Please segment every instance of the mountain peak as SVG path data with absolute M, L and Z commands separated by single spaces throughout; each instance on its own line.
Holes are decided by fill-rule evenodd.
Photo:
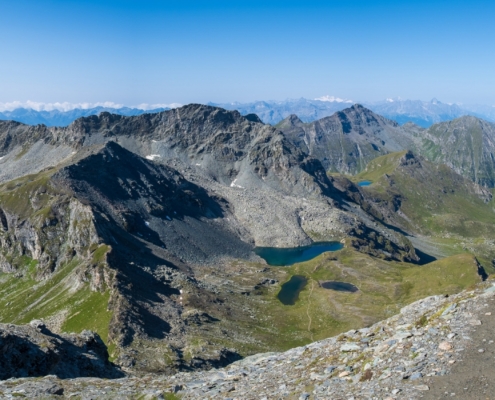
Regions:
M 274 126 L 278 128 L 278 129 L 285 130 L 300 127 L 304 125 L 304 122 L 297 116 L 298 115 L 292 114 L 287 117 Z
M 258 115 L 254 113 L 252 113 L 244 115 L 244 118 L 251 122 L 260 123 L 264 124 L 263 123 L 263 122 L 259 117 Z

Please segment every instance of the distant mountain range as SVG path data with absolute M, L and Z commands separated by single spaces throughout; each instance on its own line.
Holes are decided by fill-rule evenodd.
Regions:
M 495 123 L 495 106 L 446 104 L 434 99 L 430 101 L 394 99 L 388 99 L 383 101 L 371 103 L 363 102 L 358 102 L 376 113 L 401 124 L 412 122 L 422 127 L 426 128 L 435 123 L 441 122 L 468 115 L 475 116 Z M 348 107 L 356 102 L 349 100 L 338 99 L 328 96 L 313 100 L 301 98 L 296 100 L 276 101 L 260 101 L 249 103 L 234 103 L 210 104 L 231 110 L 238 110 L 242 115 L 254 113 L 258 115 L 262 121 L 273 125 L 293 114 L 297 115 L 302 122 L 311 122 L 331 115 Z
M 255 114 L 266 124 L 276 125 L 292 114 L 297 115 L 302 122 L 312 122 L 348 108 L 353 104 L 359 103 L 376 113 L 402 125 L 408 122 L 412 122 L 421 127 L 427 128 L 435 123 L 447 121 L 460 117 L 469 115 L 478 117 L 491 122 L 495 122 L 495 107 L 483 105 L 464 105 L 443 103 L 435 99 L 430 101 L 391 99 L 373 103 L 365 102 L 359 102 L 327 96 L 314 99 L 290 99 L 283 101 L 259 101 L 248 103 L 209 103 L 208 105 L 220 107 L 229 110 L 238 110 L 242 115 Z M 167 107 L 146 110 L 134 107 L 126 107 L 116 108 L 99 106 L 90 108 L 75 108 L 71 110 L 62 110 L 40 111 L 26 107 L 0 112 L 0 120 L 12 120 L 31 125 L 43 124 L 47 126 L 66 126 L 78 118 L 98 114 L 105 111 L 115 114 L 126 116 L 135 116 L 147 113 L 154 113 L 171 109 Z
M 98 114 L 105 111 L 124 116 L 135 116 L 147 113 L 154 113 L 167 110 L 170 108 L 158 108 L 150 110 L 135 108 L 123 107 L 119 108 L 105 107 L 99 106 L 85 109 L 81 108 L 77 108 L 67 111 L 55 109 L 48 111 L 38 111 L 31 108 L 17 108 L 13 110 L 0 112 L 0 120 L 11 120 L 30 125 L 34 125 L 43 124 L 47 126 L 67 126 L 75 120 L 81 117 L 85 117 Z

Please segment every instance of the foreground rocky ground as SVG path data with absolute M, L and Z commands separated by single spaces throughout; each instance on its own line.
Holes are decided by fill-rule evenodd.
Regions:
M 189 373 L 179 373 L 173 376 L 155 375 L 133 376 L 113 380 L 107 379 L 83 378 L 62 380 L 53 375 L 40 378 L 12 379 L 0 382 L 0 398 L 39 398 L 108 399 L 118 398 L 169 399 L 349 399 L 404 399 L 454 397 L 466 399 L 491 399 L 493 389 L 490 377 L 495 345 L 493 330 L 495 314 L 495 286 L 483 283 L 473 290 L 450 296 L 432 296 L 403 308 L 399 314 L 367 328 L 349 331 L 338 336 L 280 353 L 266 353 L 247 358 L 222 369 Z

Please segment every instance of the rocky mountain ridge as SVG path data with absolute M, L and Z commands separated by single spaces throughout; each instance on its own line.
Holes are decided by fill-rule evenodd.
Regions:
M 155 113 L 167 110 L 168 108 L 158 108 L 147 110 L 129 107 L 119 107 L 121 108 L 97 106 L 89 108 L 75 108 L 67 111 L 55 109 L 49 111 L 45 110 L 40 111 L 29 108 L 21 107 L 11 110 L 7 110 L 0 112 L 0 120 L 11 120 L 26 124 L 33 125 L 42 124 L 48 126 L 67 126 L 75 120 L 82 117 L 86 117 L 92 115 L 97 115 L 102 112 L 108 112 L 121 115 L 130 116 L 134 116 L 146 113 Z
M 287 138 L 316 158 L 320 160 L 327 171 L 349 174 L 354 174 L 364 169 L 369 161 L 381 155 L 414 147 L 413 134 L 419 135 L 421 128 L 410 125 L 401 127 L 395 122 L 380 116 L 360 105 L 355 105 L 342 111 L 337 112 L 331 116 L 306 124 L 302 123 L 296 116 L 291 116 L 279 123 L 277 127 L 283 131 Z
M 444 103 L 436 99 L 429 101 L 411 100 L 396 98 L 372 102 L 360 101 L 356 102 L 333 99 L 326 100 L 301 98 L 283 101 L 258 101 L 250 103 L 233 103 L 211 104 L 230 110 L 237 110 L 243 114 L 254 113 L 260 116 L 263 122 L 274 125 L 293 114 L 298 115 L 306 124 L 329 116 L 350 106 L 355 103 L 363 104 L 367 108 L 374 112 L 402 125 L 411 122 L 426 129 L 433 124 L 442 122 L 469 115 L 495 122 L 495 110 L 493 106 L 468 105 Z
M 494 161 L 495 147 L 495 124 L 470 116 L 466 116 L 451 121 L 435 124 L 418 137 L 418 150 L 426 157 L 436 163 L 444 163 L 460 174 L 483 186 L 495 187 L 495 165 Z
M 400 126 L 395 122 L 385 118 L 360 105 L 355 105 L 324 118 L 310 123 L 303 123 L 296 115 L 292 115 L 280 122 L 277 126 L 291 142 L 319 160 L 327 171 L 353 175 L 364 170 L 370 161 L 382 155 L 403 150 L 410 150 L 437 164 L 445 164 L 461 175 L 485 187 L 495 187 L 495 165 L 493 161 L 495 152 L 495 125 L 473 116 L 465 116 L 449 121 L 435 124 L 426 129 L 410 123 Z

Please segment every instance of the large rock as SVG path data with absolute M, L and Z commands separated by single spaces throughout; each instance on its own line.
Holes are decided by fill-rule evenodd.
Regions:
M 106 346 L 96 333 L 89 331 L 83 331 L 80 335 L 72 334 L 57 335 L 51 332 L 39 321 L 35 321 L 29 325 L 25 326 L 0 324 L 0 380 L 22 377 L 34 377 L 48 375 L 55 375 L 61 378 L 90 377 L 115 378 L 125 376 L 122 372 L 108 360 L 108 354 Z

